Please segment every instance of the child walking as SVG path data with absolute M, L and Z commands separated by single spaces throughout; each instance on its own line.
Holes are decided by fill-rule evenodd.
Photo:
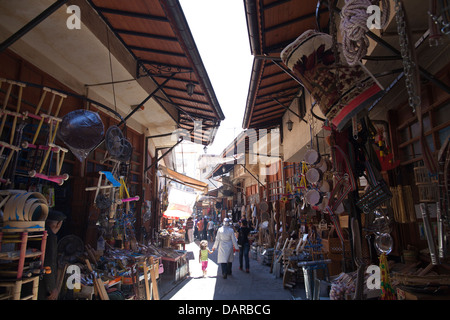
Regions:
M 212 254 L 213 253 L 208 247 L 208 241 L 206 240 L 202 240 L 200 243 L 199 261 L 201 264 L 202 269 L 203 273 L 203 277 L 206 277 L 207 272 L 208 258 L 208 254 Z

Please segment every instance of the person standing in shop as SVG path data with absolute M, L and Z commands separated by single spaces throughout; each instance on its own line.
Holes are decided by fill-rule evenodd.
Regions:
M 50 267 L 51 274 L 44 274 L 42 280 L 39 281 L 38 300 L 57 300 L 59 294 L 57 284 L 58 265 L 57 264 L 57 247 L 58 239 L 57 234 L 61 228 L 66 216 L 61 212 L 50 208 L 46 223 L 47 238 L 44 262 L 44 268 Z
M 188 238 L 188 242 L 191 243 L 194 241 L 194 222 L 191 216 L 187 219 L 186 226 L 186 230 Z
M 247 220 L 243 218 L 240 222 L 240 226 L 238 230 L 238 235 L 239 257 L 239 263 L 240 265 L 239 270 L 243 270 L 244 263 L 245 261 L 245 270 L 248 274 L 249 272 L 249 260 L 250 242 L 248 238 L 248 236 L 250 233 L 250 229 L 248 226 Z
M 232 274 L 232 262 L 234 258 L 234 250 L 238 251 L 239 249 L 236 237 L 233 230 L 230 225 L 230 219 L 225 218 L 223 222 L 223 226 L 218 229 L 215 242 L 213 246 L 213 251 L 218 250 L 217 263 L 221 264 L 221 269 L 223 278 L 227 280 L 227 276 Z
M 214 241 L 214 222 L 212 218 L 211 217 L 207 225 L 208 240 L 211 242 Z

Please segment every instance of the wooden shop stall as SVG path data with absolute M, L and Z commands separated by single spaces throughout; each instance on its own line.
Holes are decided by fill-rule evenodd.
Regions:
M 442 27 L 448 22 L 448 10 L 438 1 L 380 1 L 382 20 L 380 30 L 364 30 L 354 51 L 350 48 L 353 42 L 348 40 L 354 25 L 351 19 L 356 13 L 351 7 L 360 1 L 316 1 L 272 3 L 246 1 L 247 25 L 254 60 L 243 124 L 244 129 L 280 131 L 282 150 L 279 173 L 266 176 L 265 200 L 271 213 L 267 217 L 269 227 L 257 244 L 268 252 L 270 241 L 274 248 L 271 270 L 283 278 L 286 289 L 301 282 L 312 300 L 319 298 L 313 284 L 324 279 L 329 285 L 328 299 L 447 299 L 448 257 L 448 160 L 449 96 L 450 92 L 448 38 Z M 382 274 L 380 290 L 368 290 L 366 269 L 375 266 Z M 317 264 L 308 270 L 314 277 L 304 278 L 305 268 Z
M 159 298 L 154 284 L 163 270 L 161 257 L 174 258 L 174 250 L 159 247 L 160 222 L 157 173 L 158 165 L 170 163 L 165 156 L 179 143 L 170 140 L 174 128 L 187 128 L 180 139 L 194 139 L 190 127 L 194 127 L 193 117 L 202 124 L 200 143 L 206 146 L 213 140 L 215 132 L 204 129 L 218 126 L 224 117 L 205 69 L 196 50 L 187 50 L 194 42 L 180 5 L 151 0 L 133 4 L 123 2 L 85 1 L 45 1 L 3 2 L 0 6 L 0 30 L 3 38 L 0 48 L 0 204 L 2 217 L 0 267 L 5 270 L 0 279 L 2 285 L 10 280 L 3 293 L 14 298 L 36 298 L 36 276 L 45 273 L 42 262 L 46 247 L 45 210 L 54 208 L 67 216 L 58 235 L 58 252 L 59 270 L 60 299 L 71 297 L 102 299 L 112 298 L 114 289 L 116 298 Z M 67 290 L 65 265 L 81 269 L 81 289 Z M 82 13 L 80 28 L 71 29 L 67 24 L 68 8 L 75 4 Z M 142 36 L 142 16 L 160 16 L 156 29 L 148 19 L 144 28 L 153 32 L 153 37 Z M 196 84 L 194 96 L 185 91 L 187 78 Z M 171 53 L 164 51 L 164 37 L 168 37 L 175 47 Z M 20 294 L 20 280 L 32 287 L 31 293 Z M 13 216 L 10 201 L 18 201 L 22 209 Z M 176 108 L 173 101 L 165 100 L 176 94 L 184 103 Z M 156 49 L 159 54 L 155 62 L 147 53 Z M 201 101 L 203 106 L 200 113 L 190 105 Z M 129 35 L 119 32 L 125 22 Z M 128 289 L 127 294 L 117 289 L 119 285 Z M 136 48 L 135 35 L 141 34 Z M 167 78 L 166 70 L 173 70 Z M 33 249 L 27 245 L 33 241 Z
M 161 196 L 163 205 L 161 208 L 162 212 L 161 227 L 159 234 L 160 243 L 162 248 L 166 250 L 167 255 L 162 257 L 162 261 L 165 271 L 164 276 L 170 277 L 175 283 L 184 278 L 189 274 L 189 260 L 193 257 L 188 257 L 188 253 L 185 246 L 187 237 L 186 230 L 186 220 L 193 215 L 194 207 L 199 197 L 203 194 L 207 194 L 208 190 L 208 184 L 182 174 L 176 172 L 164 166 L 159 166 L 162 173 Z

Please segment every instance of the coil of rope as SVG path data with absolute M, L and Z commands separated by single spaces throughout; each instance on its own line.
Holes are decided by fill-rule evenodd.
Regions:
M 384 28 L 387 24 L 390 14 L 390 4 L 389 0 L 345 0 L 345 4 L 341 11 L 340 31 L 343 38 L 342 42 L 343 50 L 343 54 L 346 60 L 349 65 L 355 65 L 367 54 L 367 50 L 369 46 L 369 40 L 366 34 L 369 31 L 368 22 L 370 15 L 367 11 L 369 6 L 376 5 L 380 6 L 384 9 L 380 14 L 380 27 Z
M 4 197 L 0 204 L 1 209 L 3 212 L 3 221 L 45 221 L 48 215 L 49 209 L 47 200 L 43 195 L 37 192 L 28 192 L 20 190 L 4 190 L 0 192 L 0 196 L 4 196 Z

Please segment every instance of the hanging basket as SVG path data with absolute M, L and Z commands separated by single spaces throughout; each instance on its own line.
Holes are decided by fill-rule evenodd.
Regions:
M 419 201 L 422 202 L 437 202 L 439 198 L 439 189 L 437 184 L 435 183 L 426 183 L 428 184 L 423 184 L 417 185 L 418 189 L 419 197 Z
M 344 228 L 345 229 L 342 229 L 344 236 L 344 240 L 343 244 L 337 235 L 337 234 L 334 227 L 332 227 L 328 233 L 328 237 L 323 239 L 322 240 L 322 248 L 324 252 L 327 252 L 335 254 L 342 254 L 345 249 L 346 254 L 350 253 L 351 249 L 348 230 Z

